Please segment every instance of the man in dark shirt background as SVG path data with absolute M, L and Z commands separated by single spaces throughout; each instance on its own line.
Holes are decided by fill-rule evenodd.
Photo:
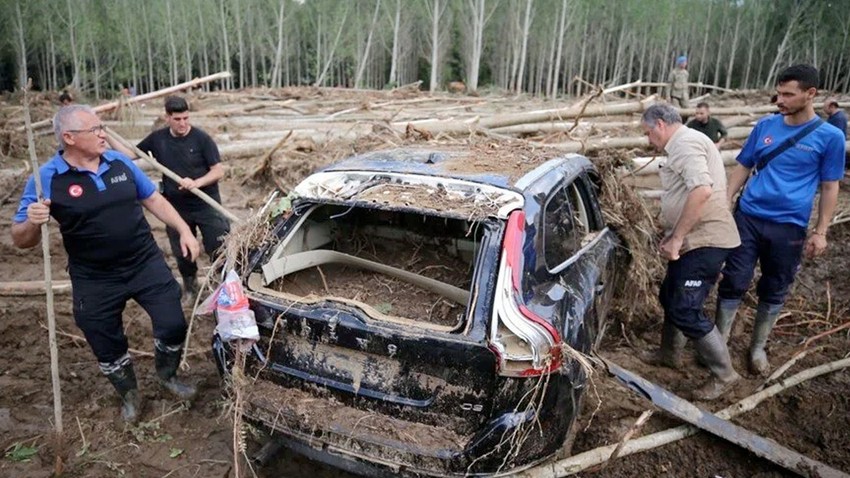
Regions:
M 846 141 L 848 120 L 844 111 L 840 108 L 837 100 L 833 98 L 829 98 L 824 103 L 823 111 L 827 116 L 827 123 L 831 124 L 839 129 L 844 135 Z
M 183 97 L 171 96 L 165 99 L 166 122 L 168 126 L 153 132 L 137 144 L 140 150 L 150 154 L 159 162 L 182 178 L 179 183 L 167 177 L 163 177 L 163 195 L 174 207 L 195 235 L 199 229 L 205 250 L 212 261 L 229 229 L 229 223 L 222 215 L 190 191 L 197 187 L 217 202 L 221 203 L 218 182 L 224 175 L 217 146 L 210 136 L 200 129 L 191 125 L 189 119 L 189 105 Z M 197 292 L 197 264 L 184 259 L 179 252 L 179 234 L 171 228 L 166 228 L 167 233 L 184 285 L 184 303 L 188 304 L 194 302 Z M 133 158 L 137 156 L 116 142 L 110 140 L 110 144 L 117 150 Z
M 720 121 L 710 116 L 710 112 L 709 105 L 704 102 L 700 102 L 697 106 L 694 119 L 687 123 L 687 127 L 699 131 L 709 137 L 716 145 L 719 148 L 726 140 L 728 133 L 726 129 Z

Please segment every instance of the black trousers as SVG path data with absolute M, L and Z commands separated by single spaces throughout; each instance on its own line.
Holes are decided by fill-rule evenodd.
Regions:
M 179 284 L 175 280 L 162 255 L 159 253 L 137 266 L 125 271 L 112 271 L 102 275 L 72 276 L 73 302 L 73 311 L 76 324 L 81 329 L 99 362 L 110 363 L 122 357 L 128 351 L 128 342 L 123 327 L 122 315 L 128 300 L 133 299 L 150 315 L 153 327 L 153 337 L 168 345 L 183 344 L 187 327 L 180 301 L 181 293 Z
M 668 262 L 667 272 L 659 290 L 659 299 L 664 311 L 664 320 L 671 322 L 689 338 L 696 340 L 701 339 L 713 329 L 714 323 L 706 317 L 703 308 L 706 298 L 717 281 L 723 264 L 731 249 L 703 247 L 686 252 L 678 260 Z
M 760 264 L 761 274 L 756 290 L 760 302 L 776 305 L 784 304 L 785 299 L 799 269 L 806 238 L 806 229 L 798 225 L 789 223 L 776 223 L 748 215 L 738 210 L 734 214 L 742 244 L 730 254 L 723 270 L 723 276 L 718 289 L 718 297 L 723 300 L 741 300 L 748 289 L 754 276 L 756 263 Z
M 230 230 L 230 226 L 227 220 L 217 211 L 209 207 L 196 210 L 187 210 L 183 208 L 175 207 L 180 215 L 190 228 L 195 236 L 200 231 L 204 248 L 211 261 L 215 259 L 218 250 L 221 246 L 226 235 Z M 183 256 L 180 244 L 179 233 L 174 229 L 167 227 L 166 229 L 173 255 L 175 256 L 179 272 L 184 277 L 195 277 L 198 269 L 196 264 Z

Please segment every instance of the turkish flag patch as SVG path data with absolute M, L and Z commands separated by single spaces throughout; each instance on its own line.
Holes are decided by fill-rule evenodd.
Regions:
M 772 144 L 773 140 L 772 136 L 766 136 L 763 141 L 765 145 L 769 145 Z
M 72 184 L 68 189 L 68 194 L 72 197 L 77 198 L 83 195 L 83 187 L 77 184 Z

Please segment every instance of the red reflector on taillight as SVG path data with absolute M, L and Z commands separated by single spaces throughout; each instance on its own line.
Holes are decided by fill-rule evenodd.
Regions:
M 522 237 L 524 228 L 525 216 L 524 211 L 513 211 L 509 217 L 503 244 L 503 251 L 505 252 L 507 261 L 512 271 L 512 285 L 515 291 L 520 291 L 520 272 L 522 268 L 521 260 L 522 248 Z

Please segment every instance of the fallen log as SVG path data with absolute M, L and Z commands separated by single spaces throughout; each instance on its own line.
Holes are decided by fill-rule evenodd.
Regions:
M 456 120 L 427 120 L 419 122 L 406 121 L 392 123 L 392 127 L 400 132 L 404 132 L 410 122 L 418 129 L 426 130 L 433 135 L 441 133 L 464 133 L 478 129 L 489 129 L 528 123 L 561 121 L 568 118 L 587 117 L 628 114 L 641 112 L 656 101 L 653 96 L 639 102 L 633 102 L 611 105 L 590 105 L 576 104 L 565 108 L 519 113 L 507 113 L 484 118 L 473 124 Z
M 690 88 L 700 88 L 714 90 L 723 92 L 728 93 L 734 92 L 735 90 L 725 88 L 700 82 L 690 82 L 686 84 Z M 669 86 L 669 83 L 655 82 L 643 82 L 635 86 L 638 87 L 665 87 Z
M 631 159 L 636 169 L 633 171 L 624 171 L 623 176 L 631 175 L 640 176 L 658 174 L 658 171 L 666 161 L 667 156 L 654 156 L 652 157 L 638 157 Z M 728 166 L 737 164 L 736 159 L 741 150 L 737 149 L 734 150 L 721 150 L 721 156 L 725 165 Z M 845 145 L 846 148 L 850 148 L 850 140 Z M 730 129 L 730 139 L 732 136 L 732 129 Z
M 546 133 L 565 132 L 570 130 L 573 126 L 575 122 L 561 122 L 541 123 L 530 123 L 496 128 L 489 130 L 489 132 L 501 134 L 523 134 Z M 579 122 L 578 128 L 605 130 L 629 128 L 637 130 L 640 125 L 640 121 L 614 121 L 610 122 Z
M 803 382 L 822 375 L 850 367 L 850 357 L 805 370 L 746 398 L 716 413 L 717 417 L 727 420 L 752 410 L 765 400 Z M 516 475 L 525 478 L 558 478 L 574 474 L 607 461 L 618 444 L 596 448 L 558 461 L 537 466 Z M 626 442 L 618 453 L 620 457 L 654 449 L 683 439 L 698 433 L 700 429 L 690 425 L 684 425 L 658 432 Z
M 44 295 L 46 291 L 45 281 L 41 280 L 35 280 L 33 281 L 18 281 L 0 282 L 0 296 L 25 296 Z M 55 295 L 66 295 L 71 293 L 72 287 L 70 280 L 55 280 L 50 284 Z M 205 278 L 199 278 L 198 280 L 201 285 L 205 283 Z M 175 279 L 182 284 L 182 278 Z
M 536 146 L 542 147 L 555 148 L 568 152 L 584 152 L 593 151 L 601 149 L 622 148 L 649 147 L 650 143 L 646 136 L 633 137 L 589 138 L 584 141 L 574 141 L 559 143 L 532 143 Z M 729 129 L 729 139 L 743 139 L 749 136 L 753 128 L 747 127 Z
M 290 141 L 309 140 L 317 144 L 321 144 L 332 141 L 341 140 L 355 140 L 369 133 L 372 129 L 371 125 L 355 125 L 345 130 L 338 128 L 332 131 L 307 131 L 293 132 Z M 280 136 L 261 140 L 253 140 L 241 141 L 220 145 L 219 150 L 221 155 L 227 159 L 232 159 L 260 155 L 272 148 L 280 140 Z
M 149 93 L 100 105 L 93 108 L 96 113 L 101 113 L 113 110 L 121 106 L 150 100 L 186 89 L 191 88 L 213 81 L 230 77 L 232 73 L 225 71 L 204 77 L 195 79 L 166 88 Z M 45 127 L 52 125 L 52 119 L 48 119 L 31 124 L 34 129 Z M 23 131 L 22 127 L 17 131 Z
M 39 281 L 20 281 L 4 282 L 0 283 L 0 296 L 25 296 L 44 295 L 46 291 L 45 281 L 41 280 Z M 51 285 L 54 295 L 64 295 L 71 293 L 71 283 L 67 280 L 54 280 Z

